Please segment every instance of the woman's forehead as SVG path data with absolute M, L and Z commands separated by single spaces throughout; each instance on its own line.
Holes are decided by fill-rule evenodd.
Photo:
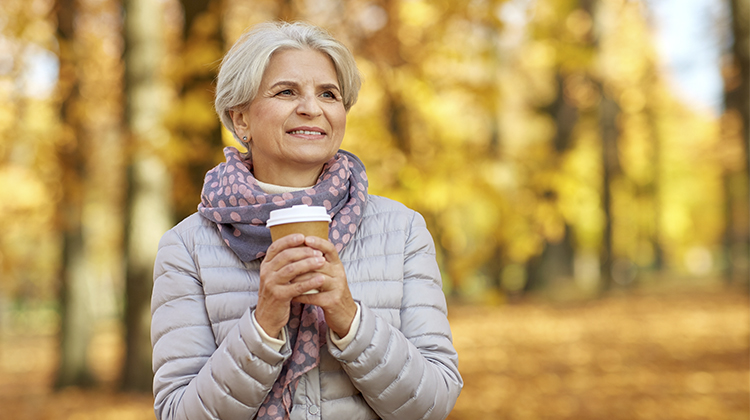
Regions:
M 330 57 L 324 53 L 316 50 L 308 49 L 286 49 L 275 52 L 271 57 L 262 79 L 262 84 L 266 86 L 271 86 L 283 82 L 287 82 L 291 84 L 310 81 L 318 84 L 333 84 L 338 87 L 338 78 L 334 64 Z

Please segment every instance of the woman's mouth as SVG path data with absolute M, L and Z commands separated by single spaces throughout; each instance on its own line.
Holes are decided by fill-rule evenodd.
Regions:
M 296 135 L 294 134 L 299 135 L 299 134 L 304 135 L 323 135 L 326 133 L 321 131 L 307 130 L 293 130 L 288 132 L 289 134 Z

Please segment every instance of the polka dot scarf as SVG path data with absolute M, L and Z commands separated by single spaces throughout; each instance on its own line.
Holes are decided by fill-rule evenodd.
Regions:
M 252 161 L 244 160 L 236 148 L 228 147 L 223 150 L 227 161 L 220 164 L 206 174 L 198 210 L 201 215 L 216 224 L 226 244 L 244 261 L 252 261 L 264 256 L 271 243 L 270 233 L 265 224 L 272 210 L 302 204 L 324 206 L 332 219 L 329 234 L 329 238 L 339 253 L 350 242 L 360 222 L 367 199 L 367 178 L 364 166 L 358 158 L 351 153 L 341 150 L 325 165 L 317 182 L 313 187 L 300 191 L 277 194 L 267 194 L 259 186 L 252 173 Z M 290 318 L 287 326 L 292 355 L 285 362 L 279 375 L 258 411 L 257 420 L 289 419 L 293 397 L 301 376 L 320 363 L 320 346 L 325 343 L 327 327 L 320 307 L 292 302 L 290 309 Z
M 292 400 L 301 376 L 319 364 L 320 360 L 320 347 L 325 344 L 327 327 L 324 320 L 324 315 L 321 307 L 293 302 L 291 306 L 290 319 L 288 324 L 289 340 L 292 345 L 292 354 L 282 367 L 280 374 L 258 410 L 256 420 L 280 420 L 289 419 L 293 402 Z
M 364 166 L 356 156 L 348 152 L 341 150 L 325 165 L 317 182 L 313 187 L 304 190 L 279 194 L 267 194 L 259 186 L 252 173 L 252 161 L 243 159 L 237 148 L 227 147 L 223 150 L 227 161 L 208 171 L 205 177 L 198 211 L 202 216 L 216 224 L 225 242 L 243 261 L 248 262 L 263 257 L 271 243 L 270 232 L 265 224 L 272 210 L 303 204 L 325 207 L 332 219 L 329 234 L 329 238 L 339 253 L 350 242 L 359 224 L 367 199 L 367 177 Z

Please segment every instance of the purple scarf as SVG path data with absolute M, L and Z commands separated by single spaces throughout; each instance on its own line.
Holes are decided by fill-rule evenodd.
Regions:
M 224 150 L 226 161 L 209 171 L 206 175 L 198 209 L 201 215 L 216 224 L 225 242 L 238 256 L 242 261 L 252 261 L 263 257 L 271 243 L 270 231 L 264 226 L 272 210 L 302 204 L 324 206 L 332 219 L 328 237 L 340 253 L 351 240 L 358 227 L 368 198 L 367 189 L 368 183 L 364 165 L 354 154 L 341 150 L 323 166 L 322 172 L 315 186 L 301 191 L 279 194 L 267 194 L 259 186 L 252 173 L 252 161 L 243 159 L 237 148 L 227 146 Z M 319 350 L 326 340 L 327 328 L 321 308 L 313 305 L 304 305 L 293 302 L 290 309 L 290 318 L 287 324 L 292 355 L 284 364 L 280 373 L 271 390 L 259 408 L 257 415 L 257 420 L 289 419 L 293 396 L 302 375 L 320 364 Z
M 223 150 L 227 161 L 220 164 L 206 174 L 198 210 L 201 215 L 216 224 L 225 242 L 238 256 L 242 261 L 248 262 L 263 257 L 271 243 L 270 232 L 265 224 L 272 210 L 303 204 L 325 207 L 332 219 L 329 234 L 329 238 L 339 253 L 349 243 L 357 229 L 366 203 L 368 182 L 364 166 L 356 156 L 341 149 L 325 166 L 315 186 L 308 189 L 280 194 L 267 194 L 259 186 L 252 173 L 252 162 L 244 159 L 235 147 L 227 147 Z

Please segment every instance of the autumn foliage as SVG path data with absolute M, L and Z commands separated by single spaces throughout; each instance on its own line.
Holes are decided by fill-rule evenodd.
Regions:
M 222 147 L 237 144 L 221 126 L 212 108 L 213 82 L 221 55 L 249 25 L 267 20 L 305 20 L 324 27 L 352 49 L 365 80 L 358 102 L 350 111 L 344 145 L 367 165 L 371 193 L 391 197 L 422 213 L 434 237 L 467 386 L 452 418 L 739 418 L 747 409 L 747 286 L 750 281 L 750 227 L 748 183 L 748 2 L 725 1 L 726 19 L 710 23 L 734 43 L 720 46 L 724 104 L 720 111 L 684 102 L 663 70 L 655 44 L 655 22 L 647 1 L 607 0 L 353 0 L 349 1 L 93 0 L 1 0 L 0 5 L 0 373 L 0 418 L 10 405 L 14 418 L 148 418 L 149 359 L 148 305 L 153 255 L 161 233 L 195 210 L 204 173 L 222 159 Z M 644 287 L 676 283 L 712 293 L 642 295 Z M 551 301 L 579 302 L 565 309 L 547 304 Z M 75 403 L 93 400 L 87 412 Z M 136 390 L 134 395 L 117 394 L 118 389 Z

